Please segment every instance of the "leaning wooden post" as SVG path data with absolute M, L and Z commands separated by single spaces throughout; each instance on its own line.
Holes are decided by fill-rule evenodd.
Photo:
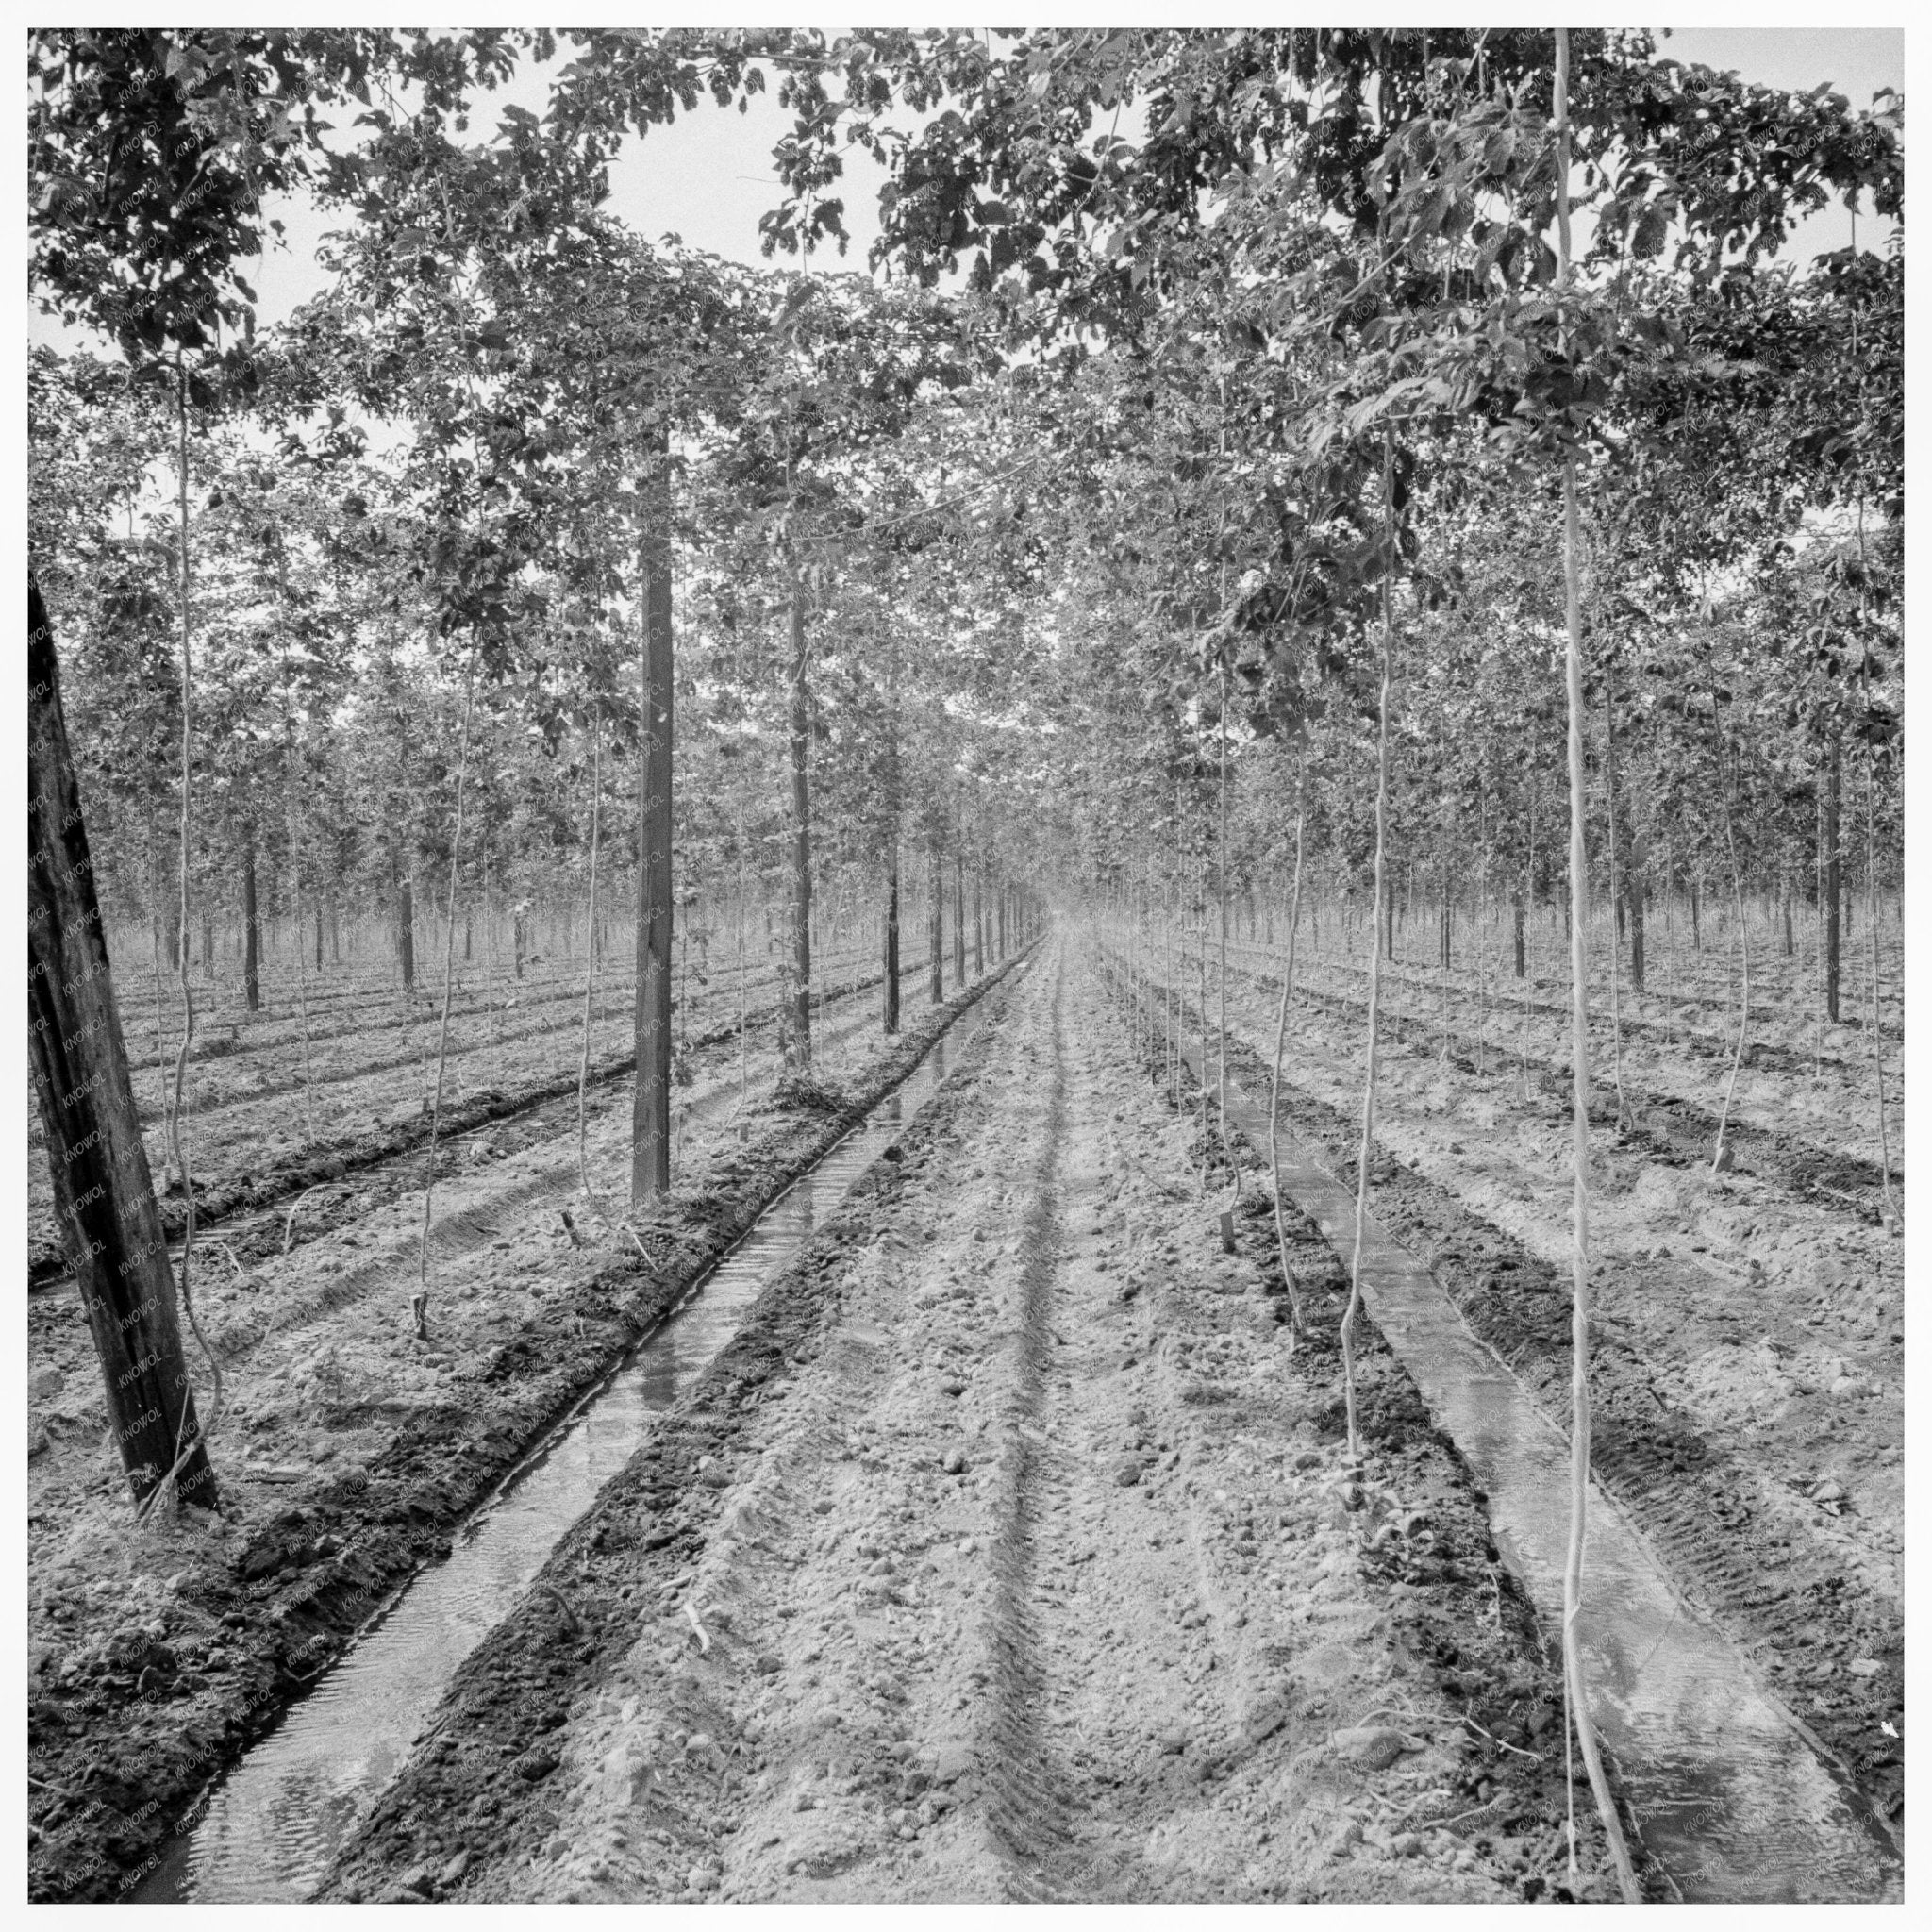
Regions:
M 136 1108 L 92 874 L 92 863 L 62 711 L 55 643 L 40 591 L 30 573 L 27 667 L 29 1058 L 53 1191 L 55 1212 L 100 1361 L 112 1440 L 138 1505 L 159 1493 L 172 1465 L 179 1497 L 211 1508 L 217 1500 L 181 1344 L 171 1263 Z

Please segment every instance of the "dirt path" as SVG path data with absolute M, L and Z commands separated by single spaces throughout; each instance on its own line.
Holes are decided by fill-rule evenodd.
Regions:
M 1222 1253 L 1213 1208 L 1191 1191 L 1189 1130 L 1130 1060 L 1093 980 L 1049 950 L 933 1104 L 762 1299 L 735 1341 L 566 1539 L 524 1606 L 467 1660 L 421 1746 L 339 1863 L 325 1896 L 474 1899 L 1103 1900 L 1468 1899 L 1537 1896 L 1559 1884 L 1559 1691 L 1523 1605 L 1501 1574 L 1467 1475 L 1373 1335 L 1362 1366 L 1372 1398 L 1367 1466 L 1345 1471 L 1333 1352 L 1287 1353 L 1270 1288 L 1273 1227 L 1244 1215 L 1237 1253 Z

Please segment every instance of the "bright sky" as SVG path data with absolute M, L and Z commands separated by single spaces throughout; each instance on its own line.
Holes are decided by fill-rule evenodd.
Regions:
M 1661 56 L 1738 73 L 1744 80 L 1803 92 L 1827 79 L 1857 109 L 1869 108 L 1876 92 L 1888 87 L 1903 92 L 1906 86 L 1904 32 L 1898 28 L 1676 28 L 1659 36 Z M 1789 246 L 1800 260 L 1845 246 L 1850 239 L 1850 223 L 1841 204 L 1798 224 Z M 1868 219 L 1859 237 L 1862 245 L 1878 241 L 1875 225 Z
M 760 262 L 758 219 L 778 199 L 770 149 L 790 124 L 769 91 L 742 115 L 704 101 L 695 112 L 627 143 L 612 173 L 611 210 L 649 241 L 674 232 L 691 247 L 751 263 Z M 1879 88 L 1905 86 L 1904 34 L 1896 28 L 1704 28 L 1671 30 L 1659 48 L 1666 56 L 1736 71 L 1748 81 L 1802 90 L 1828 81 L 1862 108 Z M 275 209 L 288 225 L 287 247 L 274 250 L 253 276 L 263 322 L 279 321 L 326 283 L 313 258 L 317 241 L 331 222 L 308 205 L 291 203 Z M 852 243 L 842 265 L 861 270 L 876 230 L 876 193 L 882 175 L 861 153 L 848 154 L 844 199 Z M 486 133 L 506 101 L 542 111 L 547 85 L 542 73 L 526 71 L 505 92 L 485 101 L 473 118 L 473 132 Z M 1796 231 L 1795 251 L 1801 258 L 1845 245 L 1849 228 L 1841 208 L 1814 216 Z M 32 339 L 75 347 L 76 340 L 36 314 L 30 322 Z
M 768 154 L 788 123 L 768 92 L 743 116 L 704 108 L 631 144 L 613 176 L 613 210 L 649 240 L 675 231 L 691 246 L 748 262 L 758 261 L 758 219 L 776 195 Z M 1867 108 L 1878 88 L 1905 86 L 1904 36 L 1900 29 L 1671 29 L 1659 51 L 1667 57 L 1738 72 L 1744 80 L 1804 91 L 1828 79 L 1857 108 Z M 846 261 L 859 269 L 877 232 L 875 203 L 882 174 L 859 152 L 847 159 L 846 225 L 854 239 Z M 1798 233 L 1798 245 L 1805 256 L 1845 245 L 1844 218 L 1821 215 Z

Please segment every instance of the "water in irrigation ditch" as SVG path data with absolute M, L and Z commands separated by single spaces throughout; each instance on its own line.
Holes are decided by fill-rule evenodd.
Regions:
M 635 1452 L 651 1417 L 670 1407 L 731 1338 L 766 1281 L 789 1260 L 941 1085 L 949 1062 L 986 1021 L 982 1001 L 958 1018 L 916 1068 L 854 1131 L 777 1199 L 736 1246 L 623 1366 L 460 1532 L 449 1561 L 421 1573 L 382 1617 L 217 1787 L 199 1824 L 181 1838 L 135 1896 L 137 1902 L 301 1900 L 311 1893 L 336 1852 L 403 1762 L 459 1663 L 519 1600 L 562 1535 Z
M 1683 1901 L 1734 1904 L 1895 1900 L 1901 1882 L 1896 1845 L 1841 1768 L 1768 1690 L 1731 1640 L 1687 1604 L 1642 1535 L 1592 1481 L 1579 1640 L 1595 1718 L 1642 1838 Z M 1568 1438 L 1537 1411 L 1520 1383 L 1472 1332 L 1429 1269 L 1367 1214 L 1362 1224 L 1362 1292 L 1369 1313 L 1482 1485 L 1498 1547 L 1551 1630 L 1560 1629 L 1570 1514 Z M 1338 1254 L 1350 1255 L 1356 1240 L 1357 1197 L 1290 1128 L 1280 1131 L 1282 1191 L 1310 1215 Z M 1268 1110 L 1229 1079 L 1226 1115 L 1255 1147 L 1269 1146 Z M 1182 1058 L 1202 1078 L 1201 1054 L 1184 1044 Z

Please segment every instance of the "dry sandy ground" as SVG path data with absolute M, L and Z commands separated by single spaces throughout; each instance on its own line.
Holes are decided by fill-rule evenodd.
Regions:
M 1130 1058 L 1091 978 L 1050 949 L 961 1076 L 969 1082 L 934 1146 L 915 1157 L 843 1266 L 824 1342 L 698 1477 L 720 1492 L 699 1559 L 670 1579 L 616 1664 L 545 1744 L 547 1838 L 512 1861 L 491 1800 L 491 1840 L 466 1842 L 445 1882 L 424 1866 L 394 1894 L 507 1899 L 973 1900 L 1507 1900 L 1539 1895 L 1562 1877 L 1547 1752 L 1496 1751 L 1463 1718 L 1478 1685 L 1530 1714 L 1533 1737 L 1552 1743 L 1549 1670 L 1517 1623 L 1481 1612 L 1493 1584 L 1377 1581 L 1362 1548 L 1423 1536 L 1432 1509 L 1479 1522 L 1452 1457 L 1375 1454 L 1351 1498 L 1330 1362 L 1291 1362 L 1258 1258 L 1270 1238 L 1223 1254 L 1213 1208 L 1191 1191 L 1188 1134 Z M 1434 1639 L 1466 1681 L 1422 1662 L 1417 1632 L 1453 1624 L 1462 1642 Z M 458 1719 L 439 1731 L 446 1758 L 473 1750 Z

